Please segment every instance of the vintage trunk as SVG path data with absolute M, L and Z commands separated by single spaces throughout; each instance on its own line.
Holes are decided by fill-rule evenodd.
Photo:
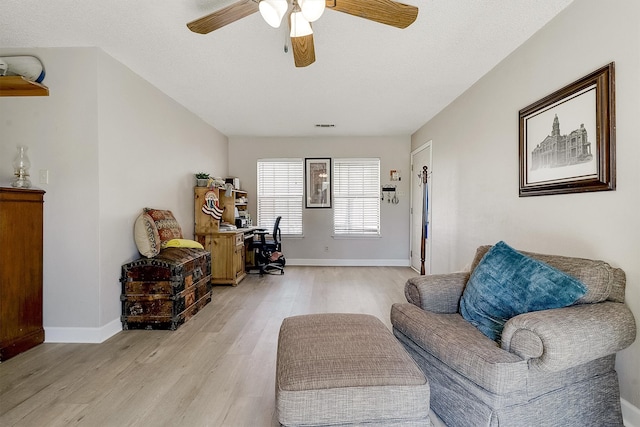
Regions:
M 194 315 L 211 300 L 211 253 L 205 250 L 188 248 L 168 248 L 163 250 L 154 258 L 142 258 L 122 266 L 121 285 L 122 317 L 123 329 L 145 328 L 150 329 L 169 329 L 174 330 Z

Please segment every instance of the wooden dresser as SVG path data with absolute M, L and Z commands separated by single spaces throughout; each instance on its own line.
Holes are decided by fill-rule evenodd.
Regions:
M 4 361 L 39 344 L 44 342 L 43 313 L 43 202 L 44 191 L 37 189 L 24 189 L 0 187 L 0 361 Z

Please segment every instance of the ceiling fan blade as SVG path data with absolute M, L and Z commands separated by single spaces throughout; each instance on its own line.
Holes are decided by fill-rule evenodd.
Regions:
M 291 37 L 291 44 L 293 52 L 295 67 L 305 67 L 315 62 L 315 51 L 313 38 L 313 34 L 310 34 L 306 36 L 296 37 Z
M 206 34 L 222 27 L 254 13 L 258 11 L 258 2 L 253 0 L 242 0 L 217 11 L 211 14 L 207 15 L 188 23 L 187 26 L 193 32 L 201 34 Z
M 326 0 L 326 7 L 338 11 L 370 20 L 400 28 L 406 28 L 416 20 L 418 13 L 417 7 L 390 0 Z

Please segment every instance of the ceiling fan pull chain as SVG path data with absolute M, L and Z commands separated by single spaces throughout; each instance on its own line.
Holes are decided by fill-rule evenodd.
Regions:
M 284 52 L 286 55 L 289 51 L 289 48 L 290 38 L 287 30 L 283 33 L 284 35 Z

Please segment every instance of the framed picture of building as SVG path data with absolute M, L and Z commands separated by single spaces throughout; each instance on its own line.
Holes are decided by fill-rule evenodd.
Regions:
M 331 208 L 332 203 L 331 184 L 331 158 L 305 158 L 305 208 Z
M 529 196 L 615 190 L 615 96 L 614 62 L 522 109 L 519 113 L 519 197 Z

